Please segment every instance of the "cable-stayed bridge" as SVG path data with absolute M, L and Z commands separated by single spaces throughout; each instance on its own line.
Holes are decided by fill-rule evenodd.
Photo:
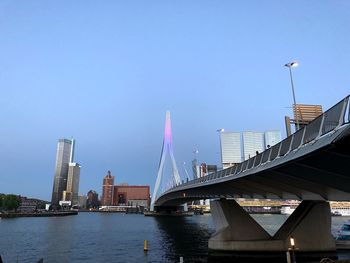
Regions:
M 154 211 L 154 204 L 157 199 L 161 193 L 170 188 L 180 185 L 181 180 L 176 163 L 173 150 L 173 145 L 171 123 L 170 113 L 168 110 L 166 113 L 165 129 L 162 148 L 160 160 L 158 170 L 156 181 L 154 189 L 152 196 L 151 205 L 151 210 Z M 170 158 L 171 167 L 166 167 L 167 162 L 167 158 Z
M 301 251 L 335 251 L 334 240 L 330 232 L 330 211 L 328 201 L 341 201 L 350 200 L 350 118 L 349 95 L 306 126 L 272 147 L 238 165 L 175 186 L 157 195 L 157 199 L 152 201 L 155 208 L 177 206 L 193 200 L 204 199 L 217 199 L 211 202 L 212 215 L 218 230 L 209 241 L 209 248 L 219 250 L 260 250 L 285 251 L 288 247 L 289 237 L 293 235 L 298 241 Z M 283 199 L 304 200 L 301 204 L 275 235 L 271 236 L 246 213 L 233 199 L 241 197 L 245 198 L 266 199 Z

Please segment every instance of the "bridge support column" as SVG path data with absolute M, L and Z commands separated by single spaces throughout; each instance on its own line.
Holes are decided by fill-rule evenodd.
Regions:
M 329 203 L 324 201 L 303 201 L 294 212 L 279 229 L 273 237 L 268 233 L 234 200 L 229 200 L 224 199 L 211 202 L 211 212 L 217 230 L 209 240 L 209 250 L 229 251 L 264 252 L 286 252 L 290 247 L 290 237 L 292 236 L 295 241 L 295 246 L 299 252 L 335 252 L 335 244 L 334 239 L 331 234 L 331 216 Z
M 193 214 L 193 212 L 189 212 L 188 209 L 187 204 L 183 204 L 185 205 L 171 206 L 155 206 L 154 205 L 153 210 L 145 212 L 144 215 L 147 216 L 192 216 Z

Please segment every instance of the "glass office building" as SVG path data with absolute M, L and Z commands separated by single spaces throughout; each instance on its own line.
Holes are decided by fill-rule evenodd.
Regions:
M 252 157 L 253 157 L 258 153 L 260 153 L 264 151 L 264 133 L 260 132 L 254 132 L 246 131 L 248 132 L 243 132 L 243 152 L 244 160 L 246 160 Z
M 240 157 L 242 156 L 241 151 L 241 136 L 240 132 L 220 132 L 221 153 L 221 157 L 223 168 L 226 168 L 238 163 L 240 163 L 242 158 Z
M 74 140 L 64 139 L 59 139 L 57 146 L 56 158 L 55 171 L 53 187 L 51 203 L 53 206 L 57 206 L 62 199 L 63 195 L 63 191 L 66 190 L 68 175 L 69 164 L 72 160 L 74 152 Z
M 272 130 L 270 131 L 266 131 L 265 134 L 265 149 L 269 148 L 273 146 L 281 141 L 281 131 L 277 130 Z

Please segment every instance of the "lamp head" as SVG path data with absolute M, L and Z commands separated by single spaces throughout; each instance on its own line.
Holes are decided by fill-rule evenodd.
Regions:
M 298 62 L 294 61 L 286 64 L 285 65 L 285 66 L 291 68 L 296 67 L 300 64 Z

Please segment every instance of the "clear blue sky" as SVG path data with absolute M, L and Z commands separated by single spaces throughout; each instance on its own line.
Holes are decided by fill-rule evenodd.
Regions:
M 101 192 L 103 175 L 110 169 L 118 182 L 154 185 L 160 155 L 166 110 L 171 110 L 175 154 L 181 173 L 184 160 L 189 171 L 194 148 L 199 150 L 199 160 L 212 164 L 219 162 L 219 139 L 216 129 L 221 128 L 230 131 L 281 129 L 284 133 L 284 116 L 291 114 L 292 95 L 288 71 L 283 65 L 293 60 L 299 61 L 300 67 L 293 69 L 297 103 L 322 104 L 325 110 L 350 93 L 350 1 L 130 1 L 13 1 L 1 0 L 0 5 L 0 192 L 20 194 L 50 200 L 52 189 L 57 139 L 73 136 L 76 140 L 75 161 L 82 165 L 80 185 L 80 192 L 85 193 L 91 189 Z

